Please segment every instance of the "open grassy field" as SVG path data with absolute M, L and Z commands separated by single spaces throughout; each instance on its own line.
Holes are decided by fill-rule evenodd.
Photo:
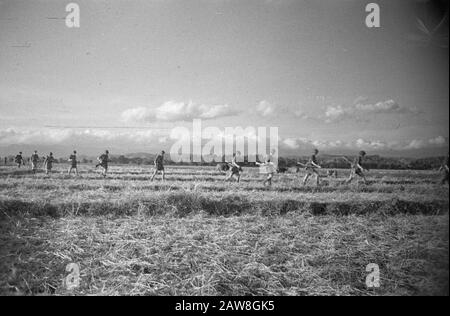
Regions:
M 439 174 L 431 171 L 407 171 L 377 170 L 369 173 L 370 185 L 343 183 L 349 172 L 339 170 L 337 178 L 323 178 L 321 187 L 301 186 L 302 173 L 276 174 L 272 188 L 264 187 L 257 169 L 245 168 L 240 184 L 223 182 L 224 176 L 209 167 L 167 167 L 167 180 L 150 182 L 151 167 L 133 166 L 113 166 L 106 180 L 91 166 L 82 164 L 79 177 L 67 176 L 64 165 L 57 165 L 52 176 L 0 166 L 0 294 L 149 295 L 424 295 L 448 294 L 448 217 L 449 203 L 448 186 L 437 185 Z M 68 263 L 78 263 L 81 279 L 79 287 L 69 291 L 62 283 L 68 273 L 65 269 Z M 380 266 L 381 287 L 366 288 L 366 266 L 372 262 Z

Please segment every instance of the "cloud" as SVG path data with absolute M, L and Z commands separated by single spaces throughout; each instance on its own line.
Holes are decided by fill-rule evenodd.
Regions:
M 294 116 L 300 119 L 305 120 L 310 119 L 310 116 L 301 110 L 297 110 L 293 112 Z
M 448 146 L 448 141 L 442 136 L 438 136 L 430 139 L 414 139 L 402 143 L 393 141 L 391 142 L 385 142 L 377 140 L 373 140 L 367 141 L 368 140 L 358 139 L 355 143 L 356 147 L 361 149 L 374 150 L 395 150 L 399 151 L 406 150 L 414 150 L 432 148 L 443 148 Z
M 157 120 L 170 121 L 180 121 L 191 120 L 194 118 L 200 118 L 204 109 L 205 110 L 203 106 L 197 105 L 191 102 L 187 103 L 181 102 L 168 101 L 159 107 L 154 110 L 154 115 Z
M 289 138 L 282 140 L 282 144 L 286 147 L 290 149 L 296 149 L 300 148 L 300 143 L 298 139 L 292 138 Z
M 407 107 L 402 107 L 396 102 L 391 99 L 386 101 L 380 102 L 373 104 L 367 104 L 359 103 L 355 105 L 355 109 L 359 110 L 359 111 L 371 114 L 377 114 L 384 113 L 388 114 L 395 113 L 417 113 L 417 111 L 413 109 L 405 108 Z
M 369 141 L 362 139 L 358 139 L 354 144 L 358 149 L 377 150 L 391 149 L 393 148 L 389 148 L 388 144 L 384 142 L 377 140 L 369 140 Z
M 354 100 L 353 104 L 357 104 L 361 103 L 366 102 L 370 99 L 369 98 L 365 96 L 359 96 Z
M 445 147 L 448 145 L 448 141 L 445 137 L 441 136 L 437 136 L 437 137 L 430 139 L 426 140 L 422 139 L 414 139 L 409 142 L 404 148 L 405 149 L 423 149 L 437 147 L 441 147 L 439 148 Z
M 234 110 L 228 105 L 217 105 L 206 108 L 205 107 L 204 111 L 200 117 L 204 119 L 212 119 L 221 117 L 230 116 L 237 114 L 238 112 Z
M 202 119 L 214 119 L 222 117 L 237 115 L 238 111 L 234 110 L 228 105 L 208 105 L 193 103 L 192 101 L 188 102 L 181 102 L 169 101 L 156 108 L 140 107 L 128 109 L 121 113 L 122 119 L 127 122 L 142 122 L 165 121 L 189 121 L 197 118 Z
M 144 122 L 149 121 L 154 119 L 154 115 L 150 109 L 143 107 L 137 107 L 139 108 L 134 108 L 125 110 L 121 115 L 123 120 L 127 122 Z
M 263 117 L 267 117 L 274 116 L 276 113 L 277 107 L 271 103 L 265 100 L 262 101 L 261 100 L 257 106 L 257 109 L 256 109 L 259 115 L 260 115 Z
M 302 110 L 300 105 L 296 110 L 285 105 L 280 105 L 272 103 L 266 100 L 262 100 L 257 104 L 255 109 L 257 114 L 261 117 L 265 118 L 274 117 L 281 117 L 279 116 L 288 117 L 294 117 L 303 120 L 315 120 L 315 119 Z M 248 111 L 254 111 L 252 108 Z
M 281 106 L 272 103 L 266 100 L 263 100 L 258 103 L 256 107 L 256 111 L 258 115 L 265 118 L 279 116 L 281 115 L 286 116 L 295 117 L 304 120 L 310 119 L 314 119 L 306 113 L 300 109 L 294 110 L 286 106 Z
M 428 140 L 420 139 L 415 139 L 401 143 L 393 141 L 388 142 L 377 140 L 368 140 L 360 138 L 353 141 L 349 141 L 335 140 L 331 141 L 325 140 L 310 140 L 303 138 L 286 138 L 281 140 L 281 146 L 285 148 L 293 150 L 296 149 L 306 149 L 315 148 L 329 150 L 338 150 L 343 149 L 360 150 L 362 149 L 370 151 L 380 151 L 395 150 L 397 151 L 432 148 L 443 148 L 448 146 L 448 140 L 442 136 L 439 136 Z
M 157 140 L 161 142 L 166 132 L 159 130 L 132 130 L 128 131 L 116 130 L 86 129 L 77 130 L 75 129 L 17 129 L 9 128 L 0 130 L 0 145 L 23 144 L 52 145 L 69 143 L 74 144 L 92 144 L 101 145 L 106 142 L 121 144 L 146 144 L 151 141 Z
M 106 145 L 125 146 L 136 146 L 140 148 L 154 144 L 167 144 L 173 141 L 170 137 L 170 130 L 147 129 L 145 130 L 119 130 L 97 129 L 23 129 L 8 128 L 4 129 L 0 129 L 0 146 L 3 145 L 71 145 L 82 146 L 86 145 L 102 147 Z M 431 148 L 448 148 L 448 138 L 441 136 L 437 136 L 432 138 L 414 139 L 401 142 L 395 141 L 384 141 L 373 139 L 366 139 L 360 138 L 350 141 L 346 141 L 337 139 L 333 140 L 323 140 L 317 139 L 313 140 L 300 137 L 295 137 L 279 138 L 279 144 L 281 148 L 292 150 L 309 150 L 316 147 L 320 150 L 330 150 L 337 152 L 344 150 L 365 150 L 371 152 L 421 150 Z M 242 131 L 247 139 L 257 139 L 256 131 L 243 129 Z M 229 139 L 230 135 L 219 133 L 213 137 L 214 140 L 223 141 Z
M 346 118 L 350 118 L 351 116 L 349 110 L 344 108 L 343 107 L 339 105 L 340 106 L 328 106 L 325 112 L 325 122 L 329 123 Z
M 340 140 L 333 141 L 315 140 L 309 140 L 305 138 L 286 138 L 281 140 L 281 145 L 286 148 L 291 149 L 309 149 L 313 148 L 324 149 L 336 149 L 348 147 L 348 143 L 344 142 Z
M 426 142 L 422 140 L 414 139 L 409 144 L 404 147 L 404 149 L 423 149 L 425 146 Z
M 438 146 L 441 146 L 446 144 L 446 139 L 442 136 L 438 136 L 438 137 L 431 139 L 428 141 L 429 143 L 430 144 Z
M 256 109 L 262 117 L 272 116 L 278 113 L 288 114 L 289 115 L 299 119 L 313 121 L 319 123 L 328 123 L 326 124 L 350 121 L 368 123 L 377 115 L 389 114 L 402 115 L 418 115 L 422 113 L 416 109 L 402 106 L 392 99 L 387 100 L 374 103 L 369 103 L 369 98 L 360 96 L 355 99 L 351 105 L 328 105 L 322 115 L 311 115 L 300 109 L 294 110 L 281 107 L 277 107 L 266 101 L 261 101 Z
M 334 106 L 328 106 L 324 114 L 324 120 L 326 123 L 330 123 L 347 120 L 359 120 L 370 121 L 371 115 L 388 114 L 407 114 L 416 115 L 421 113 L 416 109 L 401 106 L 395 101 L 391 99 L 375 103 L 367 103 L 362 101 L 366 99 L 361 97 L 360 97 L 355 100 L 354 104 L 347 106 L 340 105 Z

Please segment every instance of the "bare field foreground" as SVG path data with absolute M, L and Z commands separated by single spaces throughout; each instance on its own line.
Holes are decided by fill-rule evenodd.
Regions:
M 107 178 L 103 179 L 92 166 L 82 164 L 80 177 L 68 176 L 63 165 L 57 165 L 51 177 L 41 173 L 33 175 L 27 169 L 19 170 L 12 167 L 0 167 L 0 294 L 7 295 L 448 295 L 449 225 L 449 201 L 448 186 L 438 185 L 439 174 L 431 171 L 373 171 L 369 173 L 370 184 L 343 184 L 349 172 L 339 170 L 338 178 L 323 178 L 321 187 L 301 186 L 301 173 L 276 174 L 274 185 L 270 189 L 263 186 L 257 169 L 245 168 L 241 183 L 224 183 L 222 175 L 207 167 L 167 167 L 167 180 L 150 182 L 150 167 L 132 166 L 113 166 Z M 80 268 L 80 285 L 69 290 L 64 282 L 68 274 L 66 266 L 75 262 Z M 370 288 L 366 287 L 367 264 L 378 264 L 380 271 L 380 287 Z

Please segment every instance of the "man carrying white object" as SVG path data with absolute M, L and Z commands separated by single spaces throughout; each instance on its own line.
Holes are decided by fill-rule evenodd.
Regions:
M 276 168 L 272 161 L 268 157 L 264 163 L 260 163 L 256 162 L 257 165 L 260 166 L 260 173 L 261 173 L 267 174 L 267 177 L 265 181 L 263 182 L 265 187 L 266 185 L 270 186 L 272 185 L 272 181 L 274 173 L 276 172 Z
M 35 150 L 31 157 L 30 162 L 31 160 L 31 164 L 32 172 L 35 173 L 36 173 L 38 168 L 39 158 L 37 151 Z

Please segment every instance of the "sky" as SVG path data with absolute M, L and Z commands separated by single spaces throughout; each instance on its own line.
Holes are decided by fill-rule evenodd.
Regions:
M 280 153 L 305 154 L 315 147 L 323 153 L 334 154 L 359 151 L 390 156 L 423 156 L 448 153 L 449 136 L 449 103 L 448 4 L 423 0 L 373 1 L 351 0 L 145 0 L 74 1 L 80 7 L 80 28 L 68 28 L 65 22 L 67 1 L 47 0 L 0 0 L 0 152 L 12 154 L 19 148 L 77 148 L 90 153 L 112 148 L 117 152 L 153 152 L 170 148 L 175 140 L 169 136 L 174 127 L 192 128 L 192 119 L 202 119 L 202 127 L 278 127 Z M 368 28 L 364 22 L 368 14 L 364 8 L 372 1 L 380 6 L 380 28 Z

